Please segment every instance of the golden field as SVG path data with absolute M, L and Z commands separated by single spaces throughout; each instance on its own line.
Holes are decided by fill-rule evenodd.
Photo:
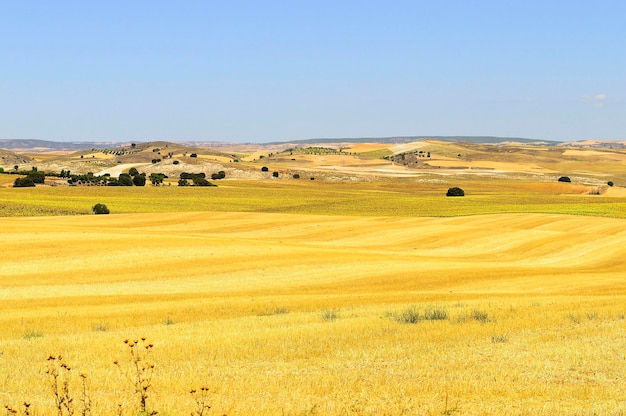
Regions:
M 28 400 L 31 414 L 55 414 L 47 357 L 61 354 L 74 372 L 68 388 L 74 393 L 76 414 L 81 414 L 80 372 L 87 376 L 94 415 L 137 414 L 138 398 L 115 362 L 126 369 L 131 364 L 124 340 L 144 337 L 153 344 L 154 373 L 147 400 L 149 407 L 164 415 L 188 415 L 196 408 L 191 390 L 206 386 L 212 414 L 319 415 L 495 415 L 620 415 L 626 413 L 626 281 L 624 277 L 626 201 L 617 188 L 603 195 L 588 195 L 592 187 L 572 184 L 454 178 L 419 182 L 397 180 L 365 183 L 225 181 L 217 188 L 148 187 L 144 188 L 45 187 L 30 189 L 0 188 L 0 231 L 4 245 L 0 270 L 0 402 L 17 409 Z M 445 198 L 442 194 L 454 182 L 467 191 L 465 198 Z M 85 215 L 96 202 L 105 202 L 113 213 L 107 216 Z M 414 323 L 405 323 L 412 314 L 422 317 Z M 435 310 L 441 319 L 428 319 Z

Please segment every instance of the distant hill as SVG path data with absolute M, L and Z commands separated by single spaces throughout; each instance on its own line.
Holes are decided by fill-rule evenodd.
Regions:
M 408 143 L 423 140 L 436 140 L 448 142 L 464 142 L 476 144 L 492 144 L 512 142 L 524 143 L 528 144 L 533 143 L 538 143 L 551 145 L 555 145 L 561 142 L 548 140 L 538 140 L 525 138 L 509 137 L 481 136 L 396 136 L 392 137 L 375 137 L 353 138 L 325 138 L 307 139 L 284 142 L 271 142 L 265 144 L 272 145 L 285 143 L 302 144 L 325 143 L 366 143 L 370 142 L 388 144 L 395 144 Z
M 120 143 L 110 142 L 74 142 L 61 142 L 42 140 L 5 139 L 0 139 L 0 148 L 10 150 L 52 151 L 74 151 L 94 148 L 99 149 L 120 145 Z

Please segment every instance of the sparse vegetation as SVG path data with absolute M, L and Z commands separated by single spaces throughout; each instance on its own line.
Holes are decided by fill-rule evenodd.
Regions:
M 334 309 L 325 309 L 320 312 L 320 316 L 323 321 L 330 322 L 334 321 L 338 318 L 338 314 L 336 310 Z

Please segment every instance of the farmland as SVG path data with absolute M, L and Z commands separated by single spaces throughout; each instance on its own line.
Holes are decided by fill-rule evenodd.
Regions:
M 83 405 L 79 372 L 87 376 L 92 414 L 137 414 L 138 398 L 124 372 L 131 364 L 125 339 L 153 342 L 150 359 L 155 365 L 147 400 L 150 409 L 165 415 L 186 415 L 198 409 L 192 389 L 205 393 L 213 414 L 447 415 L 625 414 L 626 282 L 624 278 L 626 198 L 619 187 L 608 189 L 598 175 L 576 184 L 514 176 L 438 175 L 429 173 L 418 177 L 378 176 L 359 181 L 234 179 L 220 182 L 218 187 L 72 187 L 0 188 L 0 231 L 4 246 L 0 270 L 0 402 L 18 410 L 26 400 L 33 415 L 55 414 L 48 357 L 60 355 L 73 368 L 68 381 L 77 414 Z M 106 203 L 112 215 L 88 215 L 94 203 Z M 460 185 L 467 196 L 446 199 L 445 190 Z M 10 183 L 11 175 L 0 175 L 0 180 Z

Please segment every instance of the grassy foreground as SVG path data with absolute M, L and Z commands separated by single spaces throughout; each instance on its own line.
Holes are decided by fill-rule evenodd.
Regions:
M 623 415 L 626 411 L 626 347 L 625 212 L 625 199 L 587 195 L 587 188 L 579 185 L 465 180 L 460 183 L 468 196 L 459 199 L 442 196 L 451 184 L 443 182 L 334 183 L 225 181 L 219 188 L 0 188 L 0 230 L 4 246 L 0 269 L 0 403 L 22 414 L 43 415 L 58 414 L 59 402 L 53 391 L 73 397 L 73 414 L 137 415 L 142 403 L 132 376 L 133 363 L 127 343 L 144 337 L 154 346 L 141 362 L 155 365 L 147 389 L 147 409 L 164 415 L 215 414 L 242 415 L 414 415 Z M 97 202 L 108 204 L 113 216 L 84 215 Z M 66 372 L 51 358 L 61 355 L 72 371 Z M 56 391 L 51 371 L 59 374 Z

